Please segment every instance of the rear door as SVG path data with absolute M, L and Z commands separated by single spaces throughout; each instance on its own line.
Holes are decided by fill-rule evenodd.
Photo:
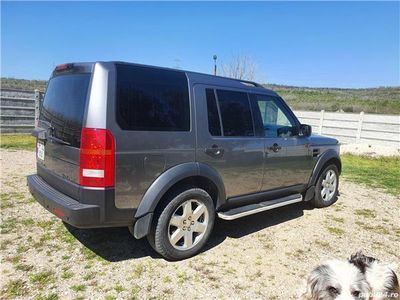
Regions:
M 47 140 L 42 140 L 38 139 L 37 150 L 37 158 L 38 174 L 48 181 L 53 181 L 52 177 L 62 178 L 74 183 L 79 183 L 79 154 L 81 133 L 88 95 L 91 76 L 91 72 L 80 72 L 82 68 L 77 68 L 77 72 L 70 70 L 63 72 L 55 72 L 48 84 L 44 99 L 41 107 L 38 127 L 44 129 L 47 133 Z M 78 198 L 77 189 L 71 189 L 61 186 L 56 186 L 59 190 L 73 197 Z
M 198 161 L 209 165 L 218 171 L 224 181 L 226 192 L 228 198 L 240 195 L 259 192 L 261 188 L 263 168 L 264 142 L 263 138 L 256 136 L 254 127 L 248 94 L 242 91 L 199 85 L 195 85 L 194 89 L 195 93 L 197 133 L 197 142 L 196 157 Z
M 298 122 L 280 98 L 269 95 L 251 94 L 250 97 L 255 109 L 254 113 L 256 122 L 262 122 L 262 126 L 264 131 L 265 154 L 264 175 L 262 190 L 265 191 L 281 188 L 293 187 L 306 184 L 308 180 L 313 165 L 311 151 L 309 147 L 309 137 L 299 136 L 298 131 L 299 126 Z

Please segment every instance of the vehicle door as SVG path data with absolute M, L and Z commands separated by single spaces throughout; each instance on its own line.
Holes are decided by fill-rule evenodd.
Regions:
M 248 95 L 245 91 L 201 85 L 195 85 L 194 89 L 196 110 L 197 141 L 196 154 L 196 158 L 198 162 L 207 164 L 217 170 L 223 180 L 228 198 L 240 195 L 259 192 L 261 188 L 262 181 L 264 154 L 264 138 L 255 136 L 254 123 L 252 117 L 252 112 Z
M 292 187 L 307 184 L 312 166 L 312 154 L 309 145 L 309 137 L 299 135 L 300 124 L 287 105 L 279 97 L 262 94 L 251 94 L 250 96 L 253 106 L 256 125 L 261 121 L 264 134 L 265 159 L 264 166 L 264 173 L 262 186 L 262 190 L 265 191 L 280 188 Z

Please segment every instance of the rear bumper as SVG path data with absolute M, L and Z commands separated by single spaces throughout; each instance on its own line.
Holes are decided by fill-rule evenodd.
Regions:
M 41 205 L 50 212 L 69 224 L 75 227 L 82 228 L 109 227 L 127 226 L 133 224 L 133 214 L 132 210 L 119 210 L 114 207 L 114 199 L 110 199 L 112 194 L 110 191 L 93 191 L 91 198 L 96 198 L 96 204 L 88 204 L 82 203 L 60 192 L 47 183 L 41 176 L 35 174 L 27 177 L 27 182 L 30 192 Z

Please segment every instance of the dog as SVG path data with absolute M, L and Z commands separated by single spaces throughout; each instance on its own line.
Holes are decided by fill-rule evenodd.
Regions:
M 383 263 L 375 258 L 366 256 L 360 252 L 358 252 L 345 261 L 333 260 L 327 262 L 315 268 L 308 277 L 307 288 L 301 299 L 306 300 L 350 300 L 355 299 L 378 300 L 399 300 L 400 296 L 399 285 L 397 277 L 391 266 Z
M 392 266 L 384 263 L 375 258 L 364 255 L 362 252 L 358 252 L 350 257 L 349 262 L 356 266 L 365 277 L 370 287 L 370 293 L 371 295 L 369 299 L 378 300 L 396 300 L 400 299 L 400 293 L 399 282 L 396 274 L 394 271 Z
M 362 299 L 360 295 L 369 295 L 370 288 L 365 276 L 356 266 L 348 261 L 330 260 L 314 269 L 308 277 L 307 286 L 307 290 L 301 299 L 306 300 L 343 300 Z

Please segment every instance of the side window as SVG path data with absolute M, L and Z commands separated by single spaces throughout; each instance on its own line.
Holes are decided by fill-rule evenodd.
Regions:
M 117 98 L 116 102 L 117 110 L 117 121 L 121 128 L 127 130 L 150 131 L 190 131 L 190 114 L 188 85 L 186 75 L 182 72 L 166 70 L 130 65 L 117 64 Z
M 207 110 L 208 112 L 208 123 L 209 131 L 212 136 L 221 136 L 221 128 L 217 105 L 214 90 L 212 89 L 206 89 Z
M 251 99 L 257 103 L 256 107 L 258 107 L 266 137 L 286 137 L 293 136 L 297 135 L 297 130 L 296 123 L 277 98 L 265 95 L 258 95 L 252 94 Z
M 222 121 L 223 128 L 223 132 L 224 136 L 254 136 L 254 131 L 250 105 L 247 93 L 230 91 L 224 90 L 217 90 L 217 94 L 218 100 Z

